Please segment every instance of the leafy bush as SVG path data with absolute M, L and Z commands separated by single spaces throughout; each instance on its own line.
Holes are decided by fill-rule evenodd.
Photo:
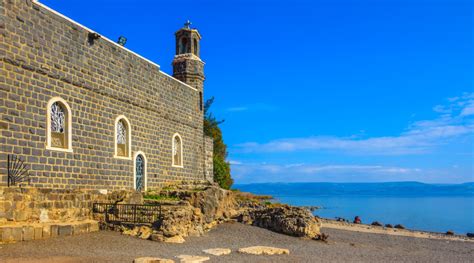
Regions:
M 233 180 L 230 175 L 230 164 L 222 158 L 219 156 L 214 156 L 213 158 L 214 174 L 214 181 L 218 183 L 220 187 L 224 188 L 225 189 L 230 189 L 233 183 Z
M 231 177 L 230 168 L 230 164 L 226 161 L 227 155 L 227 147 L 223 140 L 222 132 L 219 125 L 225 121 L 217 121 L 213 114 L 209 110 L 211 106 L 214 101 L 213 97 L 206 101 L 204 108 L 204 134 L 209 137 L 213 138 L 213 167 L 214 181 L 219 184 L 219 186 L 225 189 L 230 189 L 233 183 L 233 179 Z

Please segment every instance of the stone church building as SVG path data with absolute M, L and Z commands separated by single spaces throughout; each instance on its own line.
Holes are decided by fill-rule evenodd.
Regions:
M 41 188 L 68 189 L 149 190 L 175 180 L 212 180 L 212 139 L 203 135 L 203 100 L 204 64 L 200 58 L 200 34 L 187 23 L 175 33 L 176 41 L 176 55 L 173 61 L 173 77 L 160 70 L 160 66 L 64 16 L 36 1 L 30 0 L 0 0 L 0 186 L 7 186 L 8 174 L 15 170 L 11 157 L 19 158 L 27 165 L 31 186 Z

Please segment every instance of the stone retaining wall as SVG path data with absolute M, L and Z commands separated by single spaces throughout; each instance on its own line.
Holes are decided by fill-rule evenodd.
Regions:
M 6 243 L 24 241 L 44 239 L 53 238 L 59 236 L 65 236 L 76 235 L 98 231 L 99 229 L 99 225 L 97 221 L 91 220 L 85 220 L 87 221 L 63 223 L 47 223 L 25 224 L 18 224 L 0 225 L 0 243 Z
M 14 223 L 22 223 L 71 222 L 87 220 L 92 219 L 91 209 L 94 202 L 111 202 L 122 199 L 126 202 L 131 202 L 136 193 L 129 191 L 102 192 L 95 190 L 77 190 L 55 189 L 21 188 L 16 187 L 6 188 L 0 188 L 0 226 L 5 224 Z M 137 194 L 140 196 L 137 199 L 141 200 L 141 194 Z
M 58 236 L 74 235 L 98 231 L 99 227 L 98 221 L 93 220 L 92 208 L 93 202 L 113 202 L 122 200 L 122 203 L 142 203 L 142 194 L 134 191 L 111 191 L 88 190 L 46 189 L 30 187 L 25 188 L 13 187 L 0 187 L 0 243 L 5 242 L 12 242 L 51 238 Z

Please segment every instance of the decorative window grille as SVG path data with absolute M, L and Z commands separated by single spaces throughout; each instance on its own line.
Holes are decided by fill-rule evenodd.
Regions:
M 180 137 L 177 135 L 175 135 L 173 139 L 172 151 L 173 157 L 173 165 L 176 166 L 182 166 L 182 145 Z
M 46 131 L 46 149 L 51 150 L 59 151 L 72 152 L 72 116 L 71 109 L 68 104 L 65 100 L 59 97 L 53 97 L 48 101 L 46 109 L 46 120 L 47 124 Z
M 116 156 L 127 157 L 129 156 L 129 150 L 130 152 L 129 145 L 130 141 L 129 143 L 128 132 L 129 126 L 130 125 L 126 124 L 125 119 L 122 118 L 117 121 L 116 126 Z
M 67 123 L 66 118 L 67 114 L 63 105 L 61 102 L 55 101 L 57 102 L 52 103 L 49 110 L 50 116 L 50 134 L 48 134 L 50 142 L 50 146 L 56 148 L 68 148 L 68 134 L 70 131 L 66 127 Z
M 126 144 L 127 132 L 126 128 L 122 120 L 120 120 L 117 124 L 117 143 L 120 144 Z
M 65 114 L 63 109 L 61 105 L 57 102 L 56 102 L 54 103 L 53 103 L 50 110 L 51 110 L 51 131 L 53 132 L 60 133 L 64 133 L 65 131 Z
M 139 191 L 143 190 L 144 185 L 143 180 L 144 182 L 144 168 L 145 162 L 143 157 L 140 153 L 136 158 L 136 182 L 135 187 L 136 185 L 136 190 Z

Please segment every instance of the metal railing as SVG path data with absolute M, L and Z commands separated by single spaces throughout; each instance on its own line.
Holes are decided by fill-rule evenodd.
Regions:
M 106 223 L 118 224 L 126 223 L 135 224 L 156 224 L 160 225 L 162 220 L 162 208 L 160 204 L 145 204 L 141 205 L 137 204 L 126 204 L 104 203 L 93 203 L 93 213 L 97 213 L 104 214 L 104 218 Z

